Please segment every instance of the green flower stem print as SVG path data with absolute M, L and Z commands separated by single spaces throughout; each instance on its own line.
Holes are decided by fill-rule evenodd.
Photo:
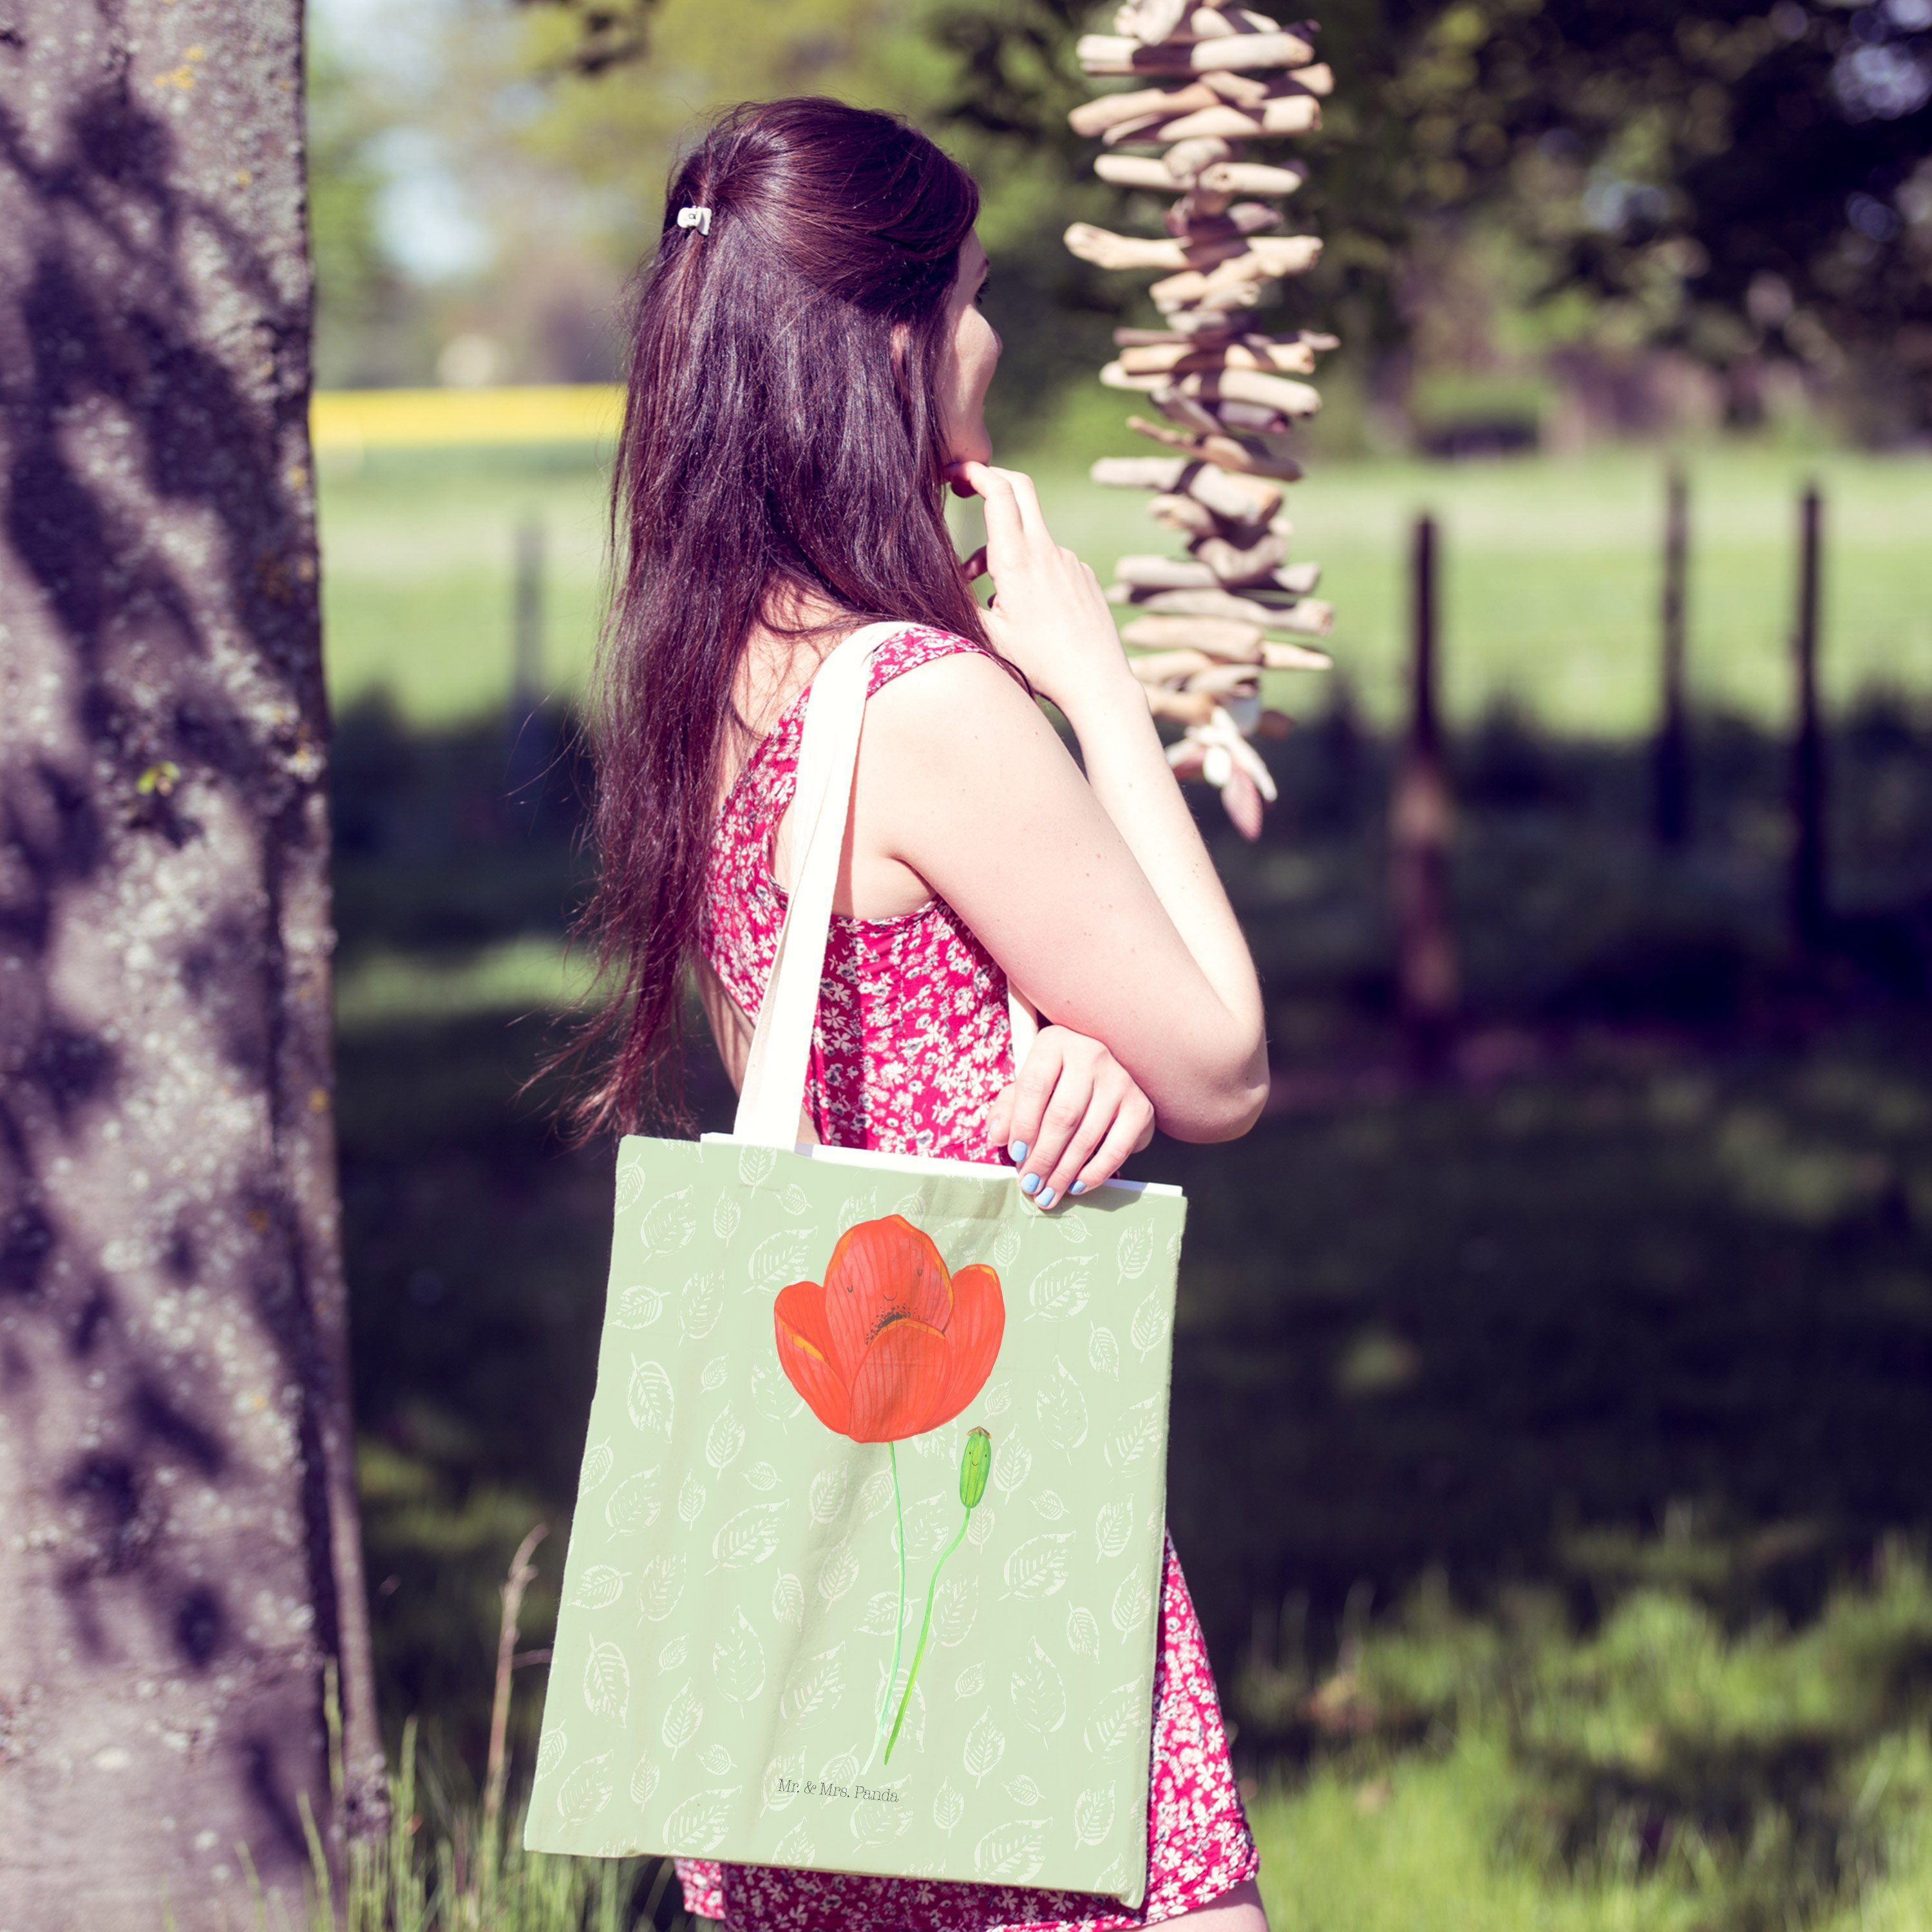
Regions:
M 885 1762 L 889 1765 L 893 1746 L 897 1742 L 929 1636 L 938 1584 L 944 1567 L 967 1534 L 972 1511 L 983 1497 L 990 1469 L 992 1455 L 991 1438 L 984 1429 L 976 1427 L 970 1432 L 962 1459 L 959 1494 L 964 1509 L 960 1528 L 936 1562 L 928 1587 L 920 1637 L 907 1681 L 906 1687 L 886 1746 Z
M 893 1689 L 898 1681 L 905 1612 L 906 1571 L 904 1511 L 896 1458 L 896 1444 L 888 1443 L 889 1460 L 892 1478 L 898 1573 L 898 1612 L 894 1628 L 894 1646 L 890 1672 L 884 1684 L 875 1730 L 874 1750 L 875 1754 L 884 1732 Z
M 1004 1330 L 1004 1304 L 997 1273 L 982 1264 L 950 1272 L 931 1238 L 900 1215 L 858 1222 L 838 1238 L 822 1282 L 796 1282 L 781 1290 L 773 1308 L 777 1354 L 786 1376 L 824 1426 L 859 1442 L 886 1442 L 892 1472 L 898 1536 L 898 1608 L 891 1665 L 875 1728 L 874 1754 L 897 1684 L 905 1617 L 905 1525 L 896 1452 L 897 1442 L 930 1432 L 954 1418 L 982 1390 L 996 1360 Z M 978 1486 L 967 1512 L 983 1493 L 991 1438 L 978 1429 L 970 1434 L 961 1479 L 964 1500 L 970 1468 L 979 1467 Z M 905 1714 L 903 1699 L 886 1749 L 888 1756 Z M 905 1697 L 919 1667 L 916 1653 Z

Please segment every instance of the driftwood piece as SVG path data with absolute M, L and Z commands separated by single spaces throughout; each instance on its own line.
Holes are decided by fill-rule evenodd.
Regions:
M 1227 435 L 1197 436 L 1174 430 L 1136 416 L 1128 418 L 1129 428 L 1171 448 L 1181 449 L 1197 460 L 1244 474 L 1274 478 L 1288 482 L 1298 481 L 1304 472 L 1294 458 Z
M 1155 717 L 1184 724 L 1206 724 L 1211 718 L 1216 705 L 1214 697 L 1207 692 L 1192 692 L 1160 686 L 1150 686 L 1145 688 L 1150 709 Z
M 1313 95 L 1299 93 L 1250 108 L 1225 103 L 1170 117 L 1137 134 L 1136 138 L 1166 146 L 1205 137 L 1231 140 L 1311 132 L 1320 125 L 1320 106 Z
M 1186 679 L 1210 668 L 1216 661 L 1198 650 L 1160 650 L 1130 658 L 1127 661 L 1131 674 L 1143 683 L 1183 685 Z
M 1187 496 L 1171 494 L 1156 496 L 1147 506 L 1148 514 L 1156 521 L 1194 538 L 1204 538 L 1222 534 L 1222 521 L 1204 505 Z
M 1116 13 L 1114 22 L 1117 34 L 1145 44 L 1165 41 L 1179 31 L 1192 9 L 1192 0 L 1126 0 Z
M 1169 74 L 1186 74 L 1220 70 L 1255 71 L 1306 68 L 1315 62 L 1312 44 L 1292 33 L 1234 34 L 1189 41 L 1172 40 L 1153 46 L 1125 36 L 1083 35 L 1076 44 L 1076 56 L 1084 71 L 1093 76 Z
M 1178 374 L 1177 385 L 1183 394 L 1203 402 L 1232 401 L 1257 404 L 1290 418 L 1305 417 L 1318 412 L 1322 404 L 1319 392 L 1309 385 L 1278 375 L 1225 366 L 1219 370 Z
M 1296 191 L 1306 180 L 1306 169 L 1298 164 L 1264 164 L 1216 158 L 1204 160 L 1189 154 L 1178 144 L 1157 157 L 1105 153 L 1095 157 L 1093 170 L 1099 178 L 1115 185 L 1169 192 L 1196 188 L 1214 193 L 1281 196 Z M 1115 124 L 1110 117 L 1105 125 Z
M 1263 664 L 1264 632 L 1258 625 L 1208 618 L 1150 615 L 1134 618 L 1120 633 L 1129 644 L 1196 652 L 1216 662 L 1234 662 L 1252 669 Z
M 1251 584 L 1272 583 L 1274 572 L 1286 562 L 1287 544 L 1282 537 L 1270 533 L 1249 546 L 1238 546 L 1218 535 L 1199 541 L 1192 546 L 1193 557 L 1211 572 L 1215 581 L 1222 585 L 1237 588 Z
M 1267 582 L 1241 587 L 1250 594 L 1240 595 L 1222 587 L 1211 572 L 1194 571 L 1185 584 L 1130 581 L 1125 570 L 1116 570 L 1120 581 L 1108 589 L 1108 599 L 1158 614 L 1214 617 L 1256 623 L 1272 629 L 1292 628 L 1286 621 L 1290 608 L 1260 602 L 1260 592 L 1286 592 L 1302 598 L 1318 580 L 1319 566 L 1310 563 L 1278 567 Z M 1123 565 L 1157 561 L 1178 571 L 1186 570 L 1190 560 L 1168 558 L 1152 560 L 1123 559 Z

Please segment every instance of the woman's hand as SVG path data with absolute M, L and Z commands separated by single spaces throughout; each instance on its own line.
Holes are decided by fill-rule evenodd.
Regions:
M 1065 1028 L 1048 1025 L 1039 1033 L 1015 1079 L 995 1100 L 988 1118 L 992 1144 L 1005 1147 L 1020 1167 L 1019 1184 L 1042 1210 L 1092 1188 L 1112 1176 L 1129 1156 L 1147 1147 L 1154 1133 L 1154 1109 L 1147 1095 L 1103 1044 Z
M 1057 544 L 1045 524 L 1033 481 L 1022 472 L 968 460 L 949 466 L 946 475 L 983 499 L 987 542 L 961 566 L 969 584 L 990 573 L 995 594 L 983 616 L 988 636 L 1002 656 L 1024 674 L 1033 686 L 1076 722 L 1082 701 L 1102 692 L 1116 694 L 1132 683 L 1111 610 L 1094 572 L 1072 550 Z

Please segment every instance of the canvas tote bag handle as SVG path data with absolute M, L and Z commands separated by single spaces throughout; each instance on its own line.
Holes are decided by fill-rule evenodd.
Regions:
M 839 862 L 848 821 L 872 656 L 880 645 L 907 626 L 890 621 L 865 626 L 850 634 L 824 657 L 812 681 L 802 722 L 792 812 L 793 884 L 765 994 L 755 1023 L 734 1127 L 734 1138 L 787 1148 L 796 1144 Z M 1033 1012 L 1009 984 L 1009 1005 L 1016 1068 L 1022 1061 L 1038 1028 Z

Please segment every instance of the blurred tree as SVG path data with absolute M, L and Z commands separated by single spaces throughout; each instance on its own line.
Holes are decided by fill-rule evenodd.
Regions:
M 375 149 L 389 122 L 332 40 L 312 26 L 308 42 L 307 118 L 311 250 L 316 286 L 315 376 L 320 387 L 344 386 L 374 375 L 371 339 L 395 307 L 398 277 L 380 239 L 376 211 L 384 182 Z
M 0 32 L 0 1828 L 7 1923 L 38 1928 L 253 1922 L 252 1875 L 304 1922 L 304 1803 L 328 1830 L 380 1822 L 382 1800 L 354 1496 L 334 1159 L 324 710 L 307 415 L 310 283 L 304 231 L 300 0 L 16 0 Z M 330 1820 L 322 1689 L 328 1664 L 340 1666 L 350 1803 Z

